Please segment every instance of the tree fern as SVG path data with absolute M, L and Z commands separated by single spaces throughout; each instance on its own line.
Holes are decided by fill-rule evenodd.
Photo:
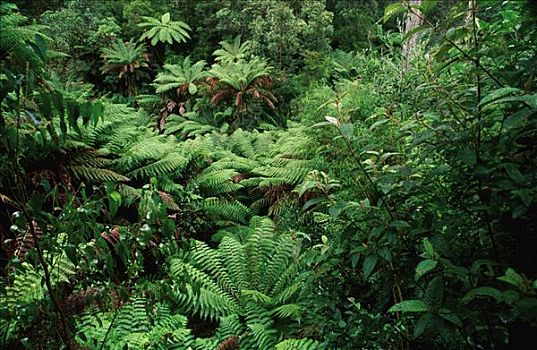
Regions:
M 216 335 L 224 339 L 234 335 L 240 338 L 240 348 L 253 349 L 273 349 L 282 336 L 275 324 L 285 322 L 289 325 L 300 318 L 304 305 L 303 278 L 307 275 L 300 272 L 300 257 L 295 255 L 294 244 L 287 235 L 277 235 L 271 219 L 255 217 L 251 222 L 249 233 L 243 241 L 229 235 L 223 238 L 217 250 L 210 248 L 204 242 L 195 242 L 189 253 L 171 259 L 169 272 L 174 282 L 173 290 L 178 302 L 185 310 L 202 318 L 219 319 L 220 321 L 233 319 L 233 330 L 217 331 Z M 240 326 L 235 323 L 242 319 L 244 323 Z M 294 266 L 291 270 L 287 266 Z
M 176 96 L 187 92 L 191 95 L 195 95 L 198 91 L 196 84 L 202 79 L 207 77 L 208 75 L 204 70 L 206 63 L 205 61 L 199 61 L 193 64 L 191 62 L 190 58 L 186 57 L 180 65 L 170 64 L 163 65 L 164 71 L 158 74 L 154 82 L 157 94 L 165 93 L 169 91 L 176 91 Z
M 98 168 L 85 166 L 71 166 L 70 169 L 75 176 L 80 179 L 84 179 L 95 182 L 104 182 L 109 181 L 120 182 L 129 181 L 129 178 L 126 177 L 111 170 L 107 169 Z
M 187 120 L 177 123 L 168 123 L 166 129 L 165 134 L 179 134 L 183 139 L 196 137 L 197 136 L 201 136 L 206 134 L 217 130 L 217 127 L 193 120 Z
M 143 33 L 140 39 L 143 40 L 147 38 L 151 40 L 151 45 L 155 46 L 159 42 L 171 44 L 175 42 L 179 43 L 184 42 L 190 38 L 188 31 L 192 30 L 189 25 L 181 21 L 171 21 L 170 17 L 170 13 L 166 13 L 161 16 L 160 20 L 156 18 L 148 17 L 142 17 L 146 22 L 139 23 L 138 26 L 143 27 L 150 27 L 150 29 Z
M 144 60 L 143 55 L 144 47 L 134 42 L 124 42 L 118 39 L 117 41 L 112 44 L 110 48 L 102 48 L 102 56 L 105 60 L 105 63 L 102 68 L 103 72 L 115 71 L 119 73 L 119 77 L 121 78 L 126 75 L 135 71 L 135 69 L 148 67 L 147 63 Z
M 323 348 L 319 342 L 311 339 L 288 339 L 281 342 L 276 345 L 276 350 L 318 350 Z
M 243 204 L 236 200 L 231 200 L 220 198 L 214 197 L 210 197 L 205 199 L 200 205 L 202 209 L 215 219 L 221 219 L 234 222 L 241 222 L 243 223 L 248 221 L 252 214 L 249 208 Z
M 157 161 L 131 171 L 128 175 L 137 178 L 146 177 L 144 178 L 157 177 L 163 175 L 172 173 L 183 170 L 189 162 L 190 158 L 178 153 L 169 153 L 169 154 L 158 160 Z
M 241 36 L 239 35 L 232 42 L 224 41 L 220 42 L 221 48 L 214 51 L 213 56 L 215 56 L 215 61 L 225 62 L 223 63 L 236 62 L 245 60 L 251 51 L 251 41 L 245 41 L 241 43 Z
M 172 314 L 169 307 L 165 304 L 159 303 L 148 309 L 148 299 L 141 297 L 136 297 L 114 312 L 90 312 L 91 310 L 80 316 L 77 322 L 77 330 L 76 339 L 79 344 L 90 349 L 101 349 L 101 344 L 107 349 L 144 349 L 148 348 L 155 349 L 188 349 L 194 338 L 187 326 L 187 318 L 179 314 Z
M 195 179 L 192 183 L 194 186 L 198 186 L 202 192 L 207 194 L 211 196 L 218 195 L 235 192 L 241 189 L 243 186 L 233 181 L 234 177 L 239 175 L 239 173 L 233 170 L 229 169 L 217 170 L 209 169 Z

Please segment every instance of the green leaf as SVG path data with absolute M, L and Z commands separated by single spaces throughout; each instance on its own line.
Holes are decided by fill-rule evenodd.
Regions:
M 162 14 L 161 21 L 164 24 L 168 24 L 170 21 L 170 13 L 168 12 L 163 15 Z
M 410 224 L 409 226 L 408 222 L 401 220 L 395 220 L 391 222 L 390 226 L 396 228 L 410 228 Z
M 486 287 L 481 287 L 475 288 L 466 293 L 461 300 L 461 304 L 466 304 L 472 301 L 473 299 L 481 297 L 490 297 L 496 300 L 497 301 L 501 300 L 502 294 L 498 289 L 492 287 L 484 286 Z
M 444 319 L 450 322 L 459 327 L 462 327 L 462 320 L 454 313 L 450 310 L 449 309 L 441 308 L 439 311 L 439 315 Z
M 517 287 L 523 287 L 524 283 L 524 278 L 511 268 L 508 268 L 506 271 L 504 276 L 498 277 L 498 280 L 505 282 Z
M 191 95 L 193 95 L 197 93 L 197 88 L 195 84 L 191 83 L 190 83 L 188 87 L 188 90 Z
M 505 103 L 516 102 L 523 102 L 529 105 L 533 109 L 537 108 L 537 94 L 533 95 L 528 95 L 518 96 L 506 97 L 495 100 L 489 103 L 488 106 L 491 106 L 495 104 Z
M 367 255 L 364 261 L 363 266 L 363 270 L 364 278 L 368 278 L 369 276 L 373 271 L 378 261 L 378 256 L 375 254 L 370 254 L 372 255 Z
M 439 0 L 424 0 L 422 4 L 419 7 L 420 11 L 425 14 L 426 14 L 432 10 L 439 2 Z
M 393 16 L 403 12 L 407 11 L 407 8 L 401 3 L 395 3 L 387 6 L 384 11 L 383 22 L 385 23 Z
M 381 126 L 389 122 L 389 120 L 387 119 L 381 119 L 377 121 L 370 126 L 369 130 L 373 130 L 380 126 Z
M 530 116 L 531 117 L 534 113 L 535 115 L 535 110 L 530 108 L 525 108 L 521 109 L 509 116 L 505 119 L 504 125 L 506 129 L 520 127 L 524 125 Z
M 512 213 L 512 218 L 515 219 L 520 217 L 526 213 L 527 211 L 527 206 L 520 205 L 515 208 Z
M 437 265 L 438 261 L 429 259 L 428 259 L 421 261 L 416 268 L 415 275 L 415 279 L 417 280 L 423 276 L 427 273 L 433 270 Z
M 434 325 L 434 315 L 430 313 L 427 313 L 422 315 L 416 323 L 413 334 L 413 336 L 415 339 L 422 335 L 425 331 L 427 329 Z
M 442 304 L 443 296 L 443 281 L 441 277 L 437 276 L 430 281 L 425 292 L 425 298 L 427 302 L 431 307 L 438 308 Z
M 533 200 L 533 193 L 531 190 L 527 189 L 522 189 L 518 190 L 514 190 L 510 192 L 518 196 L 526 206 L 527 207 L 529 207 L 531 204 Z
M 351 267 L 354 269 L 356 266 L 359 260 L 360 255 L 359 253 L 355 253 L 351 255 Z
M 402 40 L 403 41 L 405 41 L 417 34 L 424 31 L 429 29 L 429 26 L 427 25 L 420 25 L 422 26 L 418 26 L 407 32 L 403 35 Z
M 475 165 L 477 161 L 477 158 L 475 152 L 467 148 L 464 148 L 460 150 L 458 154 L 458 158 L 470 167 Z
M 502 299 L 505 303 L 510 304 L 512 304 L 520 299 L 520 295 L 517 291 L 510 289 L 509 290 L 503 291 L 502 294 Z
M 515 165 L 507 163 L 503 166 L 506 171 L 509 178 L 518 183 L 524 183 L 528 180 L 527 179 L 519 170 Z
M 317 198 L 313 198 L 309 200 L 303 205 L 302 210 L 306 210 L 311 207 L 317 204 L 322 203 L 325 199 L 326 198 L 318 197 Z
M 420 300 L 407 300 L 399 303 L 391 307 L 388 311 L 389 312 L 425 312 L 429 311 L 429 307 L 424 301 Z
M 336 203 L 328 208 L 328 212 L 330 216 L 334 219 L 336 219 L 340 214 L 347 206 L 347 203 L 343 201 L 337 201 Z
M 349 139 L 351 139 L 354 133 L 354 128 L 353 124 L 349 123 L 345 123 L 347 124 L 341 124 L 340 127 L 341 134 L 342 134 L 344 138 Z
M 379 256 L 380 256 L 387 261 L 390 262 L 392 261 L 392 255 L 390 249 L 387 247 L 383 247 L 383 248 L 379 250 Z
M 423 256 L 431 259 L 435 258 L 437 254 L 435 252 L 433 246 L 429 240 L 428 238 L 424 238 L 423 241 L 424 248 L 424 252 Z
M 453 38 L 453 37 L 455 34 L 456 28 L 453 27 L 449 28 L 446 32 L 445 37 L 449 39 Z
M 119 192 L 115 191 L 113 192 L 111 192 L 109 196 L 112 200 L 118 203 L 121 203 L 121 196 Z
M 479 105 L 482 108 L 486 106 L 492 102 L 512 94 L 516 93 L 520 91 L 518 88 L 510 87 L 503 87 L 505 88 L 500 88 L 495 90 L 489 94 L 484 97 L 481 101 Z

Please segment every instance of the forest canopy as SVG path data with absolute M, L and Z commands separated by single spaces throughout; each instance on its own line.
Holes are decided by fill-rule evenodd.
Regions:
M 24 0 L 0 3 L 0 347 L 4 349 L 186 349 L 192 350 L 405 349 L 520 349 L 532 342 L 537 320 L 537 6 L 528 0 L 205 0 Z

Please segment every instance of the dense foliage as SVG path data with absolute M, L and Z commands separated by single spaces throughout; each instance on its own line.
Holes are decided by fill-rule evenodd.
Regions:
M 537 322 L 537 10 L 529 1 L 465 0 L 286 1 L 282 0 L 222 1 L 121 1 L 55 0 L 0 3 L 0 281 L 0 348 L 13 349 L 516 349 L 532 338 Z

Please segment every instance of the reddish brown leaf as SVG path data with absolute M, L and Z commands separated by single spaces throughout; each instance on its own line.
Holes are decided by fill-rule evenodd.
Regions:
M 227 95 L 227 92 L 228 91 L 224 90 L 217 93 L 212 97 L 211 102 L 211 103 L 216 104 Z

